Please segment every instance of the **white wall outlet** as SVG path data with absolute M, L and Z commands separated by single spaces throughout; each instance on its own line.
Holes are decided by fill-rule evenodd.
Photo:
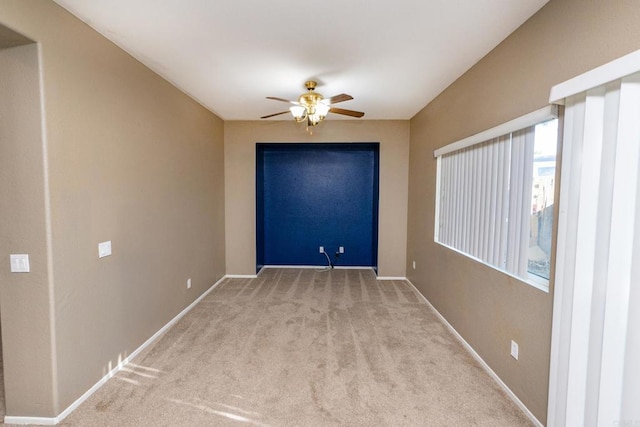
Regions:
M 191 279 L 192 278 L 188 278 L 187 281 L 187 289 L 190 289 L 192 284 Z
M 414 259 L 412 262 L 412 266 L 415 271 L 416 268 L 416 262 Z
M 11 272 L 18 273 L 26 273 L 30 272 L 29 258 L 28 254 L 11 254 L 10 257 Z
M 320 246 L 319 249 L 319 253 L 323 253 L 325 252 L 324 250 L 324 246 Z
M 99 243 L 98 248 L 98 252 L 99 258 L 105 257 L 110 255 L 112 254 L 111 241 L 105 241 L 107 242 L 103 242 Z
M 514 359 L 518 360 L 519 353 L 519 349 L 518 345 L 515 341 L 511 340 L 511 349 L 510 353 L 511 355 Z
M 345 252 L 344 246 L 340 246 L 339 248 L 339 252 L 340 254 L 344 254 Z

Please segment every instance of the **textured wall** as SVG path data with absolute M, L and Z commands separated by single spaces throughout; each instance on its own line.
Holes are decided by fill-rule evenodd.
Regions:
M 304 128 L 292 121 L 225 121 L 225 150 L 226 266 L 228 274 L 255 274 L 256 253 L 255 160 L 255 146 L 257 142 L 380 142 L 379 241 L 379 274 L 383 276 L 405 276 L 406 255 L 407 181 L 408 173 L 409 121 L 362 121 L 329 119 L 314 129 L 313 135 L 309 135 Z
M 23 363 L 6 376 L 7 414 L 15 416 L 26 415 L 53 416 L 57 415 L 224 274 L 224 170 L 222 121 L 51 1 L 0 1 L 0 23 L 40 43 L 43 75 L 44 104 L 49 170 L 43 172 L 42 157 L 36 152 L 28 161 L 36 182 L 49 181 L 51 214 L 51 260 L 50 295 L 41 283 L 46 254 L 40 248 L 31 253 L 36 272 L 24 277 L 24 290 L 48 301 L 43 305 L 34 300 L 35 320 L 45 315 L 50 302 L 55 320 L 44 327 L 14 325 L 3 310 L 4 351 L 8 361 L 23 357 Z M 23 355 L 13 337 L 22 335 L 40 343 L 53 336 L 54 354 Z M 17 376 L 23 384 L 41 381 L 47 395 L 41 399 L 14 381 Z M 113 256 L 97 259 L 97 244 L 106 240 L 113 241 Z M 15 295 L 3 293 L 3 306 L 14 304 Z M 52 372 L 44 376 L 41 365 L 53 365 Z M 186 278 L 193 278 L 193 288 L 186 290 Z M 30 231 L 44 239 L 43 229 Z M 36 193 L 33 200 L 42 201 L 44 197 Z M 45 214 L 36 212 L 43 223 Z
M 257 181 L 257 246 L 259 266 L 261 249 L 264 249 L 264 265 L 327 265 L 326 255 L 319 252 L 318 246 L 325 246 L 325 252 L 337 266 L 377 266 L 378 144 L 262 144 L 258 148 Z M 346 250 L 339 258 L 334 255 L 341 245 Z
M 545 106 L 552 86 L 585 71 L 640 48 L 640 8 L 635 0 L 598 1 L 594 0 L 552 0 L 548 4 L 428 105 L 411 120 L 407 271 L 410 279 L 541 421 L 546 420 L 551 324 L 552 294 L 541 291 L 438 245 L 433 242 L 435 204 L 434 199 L 436 168 L 432 150 Z M 509 356 L 509 343 L 512 338 L 520 344 L 520 358 L 517 362 Z M 414 259 L 417 265 L 416 271 L 409 267 Z

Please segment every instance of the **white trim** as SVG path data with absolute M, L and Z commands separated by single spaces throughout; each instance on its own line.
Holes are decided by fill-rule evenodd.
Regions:
M 638 72 L 640 67 L 640 49 L 629 54 L 598 67 L 552 87 L 549 99 L 550 103 L 560 104 L 564 104 L 564 99 L 571 96 L 591 89 Z
M 265 265 L 261 268 L 266 269 L 314 269 L 330 267 L 328 265 L 324 264 L 322 265 Z
M 16 424 L 23 425 L 27 424 L 46 425 L 56 425 L 65 418 L 114 376 L 142 351 L 177 322 L 224 280 L 228 277 L 226 275 L 221 278 L 195 300 L 172 319 L 146 341 L 123 360 L 118 362 L 119 363 L 81 396 L 56 417 L 42 417 L 14 416 L 6 415 L 4 419 L 4 424 Z
M 233 278 L 238 279 L 247 278 L 251 279 L 252 278 L 257 278 L 257 274 L 255 275 L 240 275 L 228 274 L 223 277 L 225 278 Z
M 382 281 L 401 280 L 407 280 L 407 278 L 405 277 L 384 276 L 377 276 L 376 280 Z
M 265 269 L 314 269 L 325 268 L 330 267 L 325 264 L 323 265 L 266 265 L 261 268 Z M 369 266 L 335 266 L 334 264 L 333 269 L 357 269 L 362 270 L 373 269 Z
M 543 427 L 543 425 L 515 394 L 490 367 L 473 348 L 455 329 L 446 319 L 415 286 L 409 279 L 406 279 L 407 283 L 412 287 L 439 319 L 471 355 L 507 395 L 523 412 L 536 427 Z
M 60 421 L 55 417 L 48 418 L 46 417 L 23 417 L 5 416 L 3 423 L 7 424 L 28 425 L 55 425 Z
M 435 202 L 434 225 L 434 241 L 439 241 L 440 229 L 441 190 L 440 188 L 442 180 L 442 157 L 438 156 L 436 159 L 436 185 Z
M 434 150 L 434 158 L 475 145 L 537 124 L 549 120 L 553 119 L 558 117 L 558 107 L 555 105 L 549 105 L 545 107 L 522 116 L 505 123 L 452 143 L 438 149 Z

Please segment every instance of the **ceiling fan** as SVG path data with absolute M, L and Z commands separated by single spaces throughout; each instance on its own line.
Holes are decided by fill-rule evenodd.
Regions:
M 276 97 L 266 97 L 268 99 L 285 102 L 293 105 L 289 110 L 267 115 L 260 118 L 265 119 L 290 112 L 298 124 L 306 120 L 307 128 L 311 126 L 315 126 L 324 120 L 325 116 L 330 113 L 345 115 L 359 118 L 364 116 L 363 112 L 332 107 L 337 103 L 352 100 L 352 96 L 345 94 L 341 94 L 328 98 L 324 98 L 322 94 L 314 91 L 318 83 L 314 81 L 308 81 L 304 83 L 308 92 L 301 94 L 297 101 L 293 101 Z

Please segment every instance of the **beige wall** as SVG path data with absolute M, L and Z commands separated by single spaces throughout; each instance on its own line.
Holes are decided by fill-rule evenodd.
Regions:
M 20 130 L 32 125 L 29 146 L 18 147 L 19 140 L 3 136 L 2 164 L 19 160 L 26 170 L 12 169 L 3 176 L 29 192 L 29 198 L 11 203 L 9 219 L 22 227 L 35 226 L 24 232 L 12 231 L 12 247 L 2 246 L 2 327 L 6 365 L 7 414 L 14 416 L 56 416 L 100 379 L 111 368 L 139 346 L 224 274 L 224 177 L 223 122 L 53 2 L 0 0 L 0 22 L 41 44 L 48 172 L 42 166 L 43 143 L 36 138 L 38 121 L 29 110 L 29 124 L 15 124 Z M 29 251 L 35 272 L 21 276 L 8 274 L 8 252 Z M 51 215 L 51 251 L 46 250 L 44 179 L 49 180 Z M 97 259 L 97 243 L 112 240 L 113 256 Z M 193 288 L 186 290 L 186 278 L 193 278 Z M 51 272 L 46 276 L 47 255 L 51 260 Z M 55 323 L 48 321 L 50 303 Z M 3 86 L 7 78 L 3 69 L 0 76 Z M 43 350 L 35 354 L 28 352 L 29 347 Z M 32 75 L 37 65 L 28 63 Z M 12 101 L 3 96 L 3 105 Z
M 226 270 L 228 274 L 255 274 L 256 263 L 255 156 L 255 143 L 260 142 L 380 142 L 379 237 L 379 276 L 405 276 L 409 137 L 409 121 L 355 121 L 333 120 L 329 119 L 314 129 L 312 136 L 306 132 L 304 127 L 292 121 L 237 121 L 225 122 L 226 251 Z
M 433 242 L 435 173 L 434 149 L 509 120 L 547 105 L 550 88 L 555 84 L 630 52 L 640 48 L 640 8 L 637 1 L 552 0 L 548 4 L 471 69 L 455 82 L 411 120 L 411 128 L 407 266 L 415 259 L 418 269 L 407 268 L 409 278 L 540 420 L 544 422 L 546 417 L 550 348 L 552 293 L 545 293 L 497 271 L 479 264 Z M 509 356 L 509 343 L 512 338 L 520 344 L 520 357 L 517 362 Z
M 41 135 L 41 117 L 37 45 L 28 45 L 0 50 L 0 156 L 0 308 L 3 342 L 7 343 L 4 347 L 4 380 L 7 385 L 6 406 L 19 413 L 27 413 L 37 404 L 37 411 L 33 415 L 48 415 L 53 408 L 53 357 L 50 325 L 52 317 L 50 279 L 47 263 L 45 184 L 43 168 L 43 145 Z M 29 254 L 31 273 L 27 274 L 10 273 L 8 257 L 10 253 Z M 25 401 L 24 396 L 30 396 L 30 402 Z

